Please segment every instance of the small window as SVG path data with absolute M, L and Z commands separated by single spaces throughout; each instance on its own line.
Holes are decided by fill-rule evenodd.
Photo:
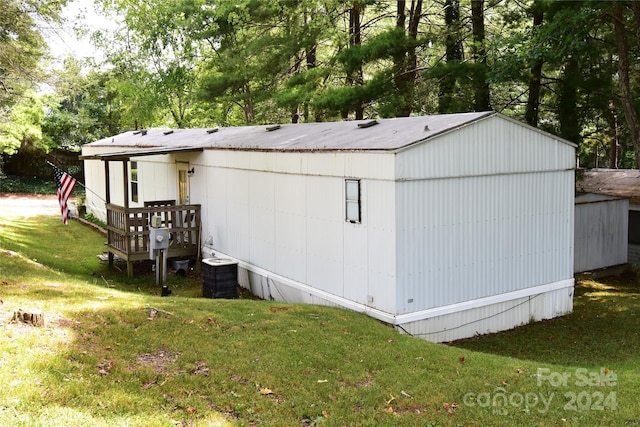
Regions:
M 131 200 L 134 202 L 138 202 L 138 166 L 136 161 L 131 161 L 130 168 L 131 193 Z
M 360 193 L 360 180 L 351 179 L 347 179 L 345 182 L 346 210 L 346 221 L 353 223 L 361 223 Z

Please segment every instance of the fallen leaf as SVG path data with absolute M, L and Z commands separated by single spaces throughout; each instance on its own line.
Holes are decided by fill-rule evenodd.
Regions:
M 273 391 L 271 389 L 267 388 L 263 388 L 261 389 L 260 390 L 260 394 L 263 395 L 269 395 L 273 394 Z
M 329 416 L 328 412 L 325 409 L 324 411 L 323 409 L 322 414 L 324 418 L 328 418 Z
M 451 405 L 450 404 L 445 402 L 443 405 L 443 408 L 451 415 L 455 415 L 455 412 L 453 411 L 453 407 L 454 408 L 456 407 Z M 453 405 L 455 405 L 454 403 Z
M 502 380 L 501 383 L 502 386 L 506 386 L 509 384 L 504 380 Z
M 389 340 L 388 338 L 388 343 L 393 343 L 394 340 L 390 338 Z
M 187 408 L 187 412 L 191 415 L 193 415 L 197 412 L 196 408 L 190 406 L 190 407 Z
M 391 414 L 395 413 L 394 409 L 392 408 L 394 407 L 388 407 L 388 410 L 387 408 L 386 412 Z
M 517 374 L 521 374 L 524 373 L 524 370 L 520 369 L 519 367 L 516 371 Z
M 345 329 L 343 332 L 345 334 L 349 334 L 349 331 Z
M 464 363 L 465 362 L 465 358 L 464 356 L 460 356 L 458 360 L 460 363 Z
M 114 365 L 114 361 L 113 360 L 109 360 L 104 362 L 97 365 L 96 366 L 98 369 L 98 374 L 102 376 L 107 375 Z

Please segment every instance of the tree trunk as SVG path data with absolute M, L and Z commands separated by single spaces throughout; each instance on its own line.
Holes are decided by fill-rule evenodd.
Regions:
M 539 121 L 539 109 L 541 89 L 542 68 L 544 63 L 543 59 L 539 55 L 531 69 L 531 74 L 528 87 L 528 97 L 525 115 L 525 121 L 530 125 L 537 128 Z M 544 19 L 544 13 L 540 2 L 536 1 L 533 6 L 533 21 L 534 31 L 541 27 Z
M 578 111 L 578 89 L 581 76 L 578 63 L 575 58 L 571 57 L 566 60 L 562 78 L 560 83 L 558 105 L 558 119 L 560 123 L 560 136 L 565 139 L 574 143 L 579 144 L 581 138 Z
M 349 16 L 350 20 L 349 27 L 349 44 L 351 47 L 361 45 L 361 26 L 360 15 L 363 7 L 358 0 L 353 2 L 353 6 L 349 11 Z M 347 76 L 348 83 L 353 86 L 363 84 L 363 75 L 362 66 L 359 66 L 355 73 Z M 361 120 L 364 116 L 364 108 L 361 104 L 355 107 L 355 120 Z
M 299 121 L 300 115 L 300 108 L 299 104 L 297 104 L 291 108 L 291 123 L 296 125 Z M 292 74 L 296 75 L 302 73 L 302 64 L 303 58 L 296 54 L 295 62 L 292 70 Z
M 459 0 L 445 0 L 445 22 L 447 34 L 445 40 L 445 55 L 447 66 L 454 65 L 462 60 L 462 44 L 459 35 Z M 456 72 L 452 71 L 453 67 L 448 67 L 447 71 L 441 79 L 440 85 L 439 104 L 439 113 L 446 113 L 456 112 L 457 108 L 453 105 L 454 93 L 457 81 Z
M 613 17 L 615 32 L 615 38 L 618 54 L 618 82 L 623 109 L 634 149 L 636 169 L 640 169 L 640 126 L 632 92 L 630 82 L 630 66 L 628 46 L 625 31 L 625 25 L 623 8 L 623 4 L 618 2 L 615 6 L 615 11 Z
M 248 82 L 244 87 L 245 98 L 243 108 L 245 116 L 245 121 L 248 125 L 253 123 L 255 117 L 254 110 L 253 102 L 251 96 L 251 90 Z
M 316 68 L 317 56 L 317 44 L 312 45 L 307 47 L 305 51 L 306 59 L 306 66 L 307 70 L 310 70 Z M 309 103 L 305 101 L 303 111 L 303 116 L 306 122 L 308 122 L 309 116 Z M 322 121 L 322 118 L 316 110 L 314 120 L 318 122 Z
M 471 0 L 473 39 L 474 43 L 473 48 L 473 54 L 475 65 L 475 72 L 473 77 L 474 95 L 474 109 L 477 111 L 487 111 L 491 109 L 490 102 L 490 90 L 487 78 L 487 67 L 486 58 L 485 35 L 484 12 L 484 0 Z
M 394 56 L 394 82 L 396 91 L 395 96 L 398 101 L 394 109 L 396 116 L 405 117 L 410 116 L 414 107 L 414 93 L 415 81 L 417 77 L 417 58 L 415 44 L 417 37 L 419 23 L 422 12 L 422 0 L 412 0 L 408 29 L 405 30 L 406 20 L 406 1 L 398 1 L 397 12 L 396 27 L 407 33 L 409 41 L 406 52 L 399 53 Z
M 635 29 L 637 41 L 638 44 L 640 44 L 640 2 L 638 1 L 633 1 L 631 2 L 634 15 Z
M 26 323 L 38 327 L 44 326 L 44 315 L 41 310 L 30 310 L 26 311 L 19 309 L 13 313 L 13 318 L 12 316 L 11 322 L 17 322 Z
M 618 146 L 617 127 L 616 118 L 613 111 L 609 108 L 604 110 L 604 115 L 608 125 L 610 139 L 609 140 L 609 163 L 608 167 L 611 169 L 617 169 L 618 158 Z

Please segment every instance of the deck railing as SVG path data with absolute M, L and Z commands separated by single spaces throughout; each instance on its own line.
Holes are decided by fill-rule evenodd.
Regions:
M 130 263 L 136 261 L 149 259 L 149 226 L 151 217 L 155 215 L 161 218 L 162 227 L 166 227 L 170 235 L 169 247 L 166 254 L 166 258 L 177 257 L 192 257 L 198 254 L 200 243 L 201 211 L 200 205 L 175 205 L 160 203 L 155 204 L 151 203 L 150 206 L 135 208 L 126 208 L 122 206 L 107 203 L 107 227 L 109 251 Z

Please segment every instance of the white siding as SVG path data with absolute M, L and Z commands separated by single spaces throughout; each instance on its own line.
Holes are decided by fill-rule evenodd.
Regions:
M 365 179 L 371 179 L 394 180 L 394 162 L 393 155 L 385 152 L 267 152 L 223 150 L 204 150 L 208 165 L 239 170 L 250 170 L 286 174 L 337 177 L 351 177 Z
M 131 159 L 138 162 L 138 173 L 139 197 L 137 203 L 130 201 L 130 207 L 139 207 L 143 206 L 145 201 L 168 200 L 177 200 L 177 173 L 176 164 L 173 156 L 153 156 Z M 112 196 L 112 202 L 122 204 L 121 200 L 115 201 Z M 119 162 L 111 162 L 112 165 Z M 129 189 L 130 199 L 131 194 Z
M 212 248 L 251 266 L 311 287 L 320 291 L 391 313 L 396 311 L 395 288 L 396 268 L 395 245 L 394 182 L 390 180 L 368 179 L 359 175 L 376 175 L 393 163 L 393 154 L 347 153 L 243 153 L 246 158 L 235 153 L 207 150 L 193 161 L 197 171 L 190 184 L 207 188 L 192 194 L 192 201 L 203 205 L 203 240 L 212 239 Z M 361 178 L 362 221 L 359 225 L 345 222 L 345 178 Z M 321 175 L 321 165 L 328 167 L 328 175 Z M 268 280 L 261 285 L 273 287 Z M 202 182 L 200 176 L 207 176 Z
M 568 171 L 536 174 L 502 175 L 454 179 L 409 181 L 398 184 L 398 206 L 412 206 L 407 209 L 398 208 L 398 300 L 400 313 L 406 313 L 512 291 L 565 279 L 572 276 L 573 242 L 572 228 L 573 202 L 573 174 Z
M 440 136 L 399 153 L 397 160 L 398 189 L 396 197 L 398 233 L 398 313 L 408 313 L 514 291 L 571 278 L 573 273 L 573 179 L 574 146 L 497 115 Z
M 275 208 L 275 239 L 277 243 L 275 257 L 275 270 L 285 276 L 304 283 L 307 278 L 307 205 L 306 178 L 293 175 L 276 174 L 275 178 L 274 191 L 279 188 L 279 196 Z
M 574 169 L 575 163 L 573 145 L 561 142 L 547 134 L 499 116 L 493 116 L 436 137 L 402 152 L 397 159 L 397 179 L 415 179 L 489 175 Z
M 575 208 L 575 251 L 574 268 L 575 272 L 582 272 L 627 263 L 628 255 L 628 199 L 610 199 L 606 200 L 589 203 L 576 203 Z

